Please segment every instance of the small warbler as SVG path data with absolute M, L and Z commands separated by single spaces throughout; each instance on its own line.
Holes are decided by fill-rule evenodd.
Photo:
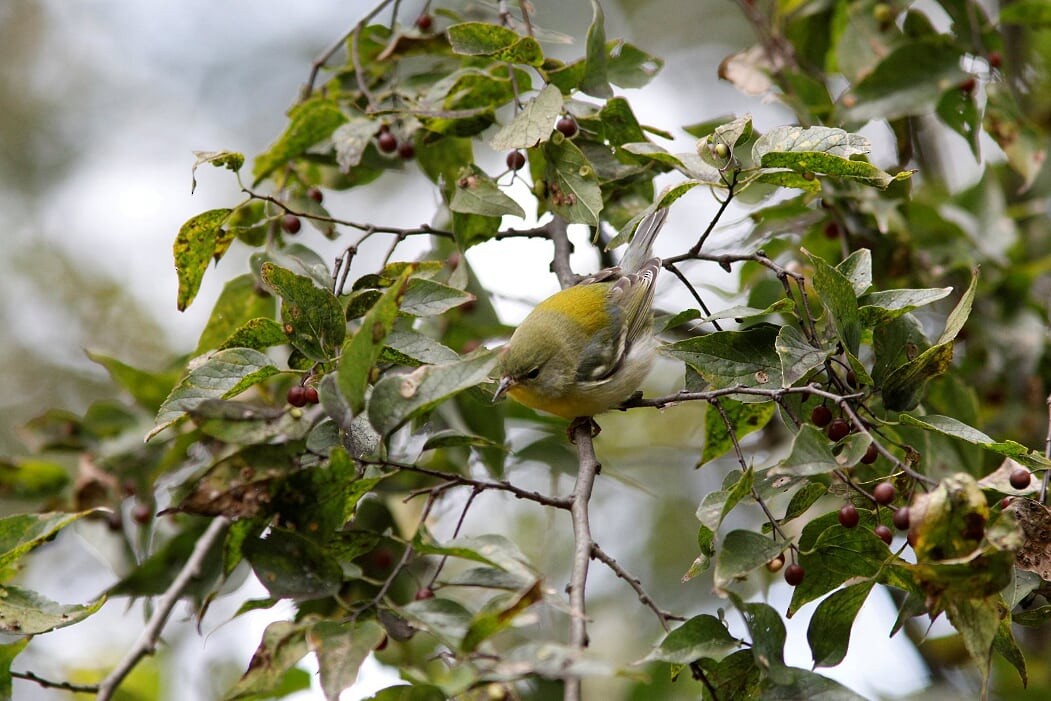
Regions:
M 637 390 L 650 369 L 655 345 L 652 330 L 652 302 L 661 259 L 649 257 L 653 241 L 665 222 L 667 210 L 662 208 L 649 215 L 639 225 L 620 266 L 605 269 L 555 294 L 538 304 L 516 330 L 501 352 L 498 368 L 500 377 L 493 401 L 506 394 L 521 404 L 565 418 L 590 417 L 618 406 Z

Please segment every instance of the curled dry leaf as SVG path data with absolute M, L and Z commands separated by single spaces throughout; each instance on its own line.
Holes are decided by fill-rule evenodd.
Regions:
M 1034 572 L 1046 581 L 1051 581 L 1051 511 L 1039 502 L 1028 498 L 1015 498 L 1008 509 L 1014 513 L 1025 536 L 1024 544 L 1016 554 L 1016 564 L 1019 568 Z

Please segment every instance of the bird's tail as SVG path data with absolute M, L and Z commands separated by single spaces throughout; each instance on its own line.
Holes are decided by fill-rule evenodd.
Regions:
M 651 213 L 640 222 L 630 243 L 620 263 L 621 270 L 627 274 L 637 272 L 651 257 L 653 243 L 664 224 L 668 213 L 668 208 L 660 208 Z

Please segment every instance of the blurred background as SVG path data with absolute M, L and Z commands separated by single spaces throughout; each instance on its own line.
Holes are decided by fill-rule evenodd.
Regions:
M 79 412 L 114 391 L 104 370 L 87 359 L 85 350 L 98 351 L 142 368 L 160 369 L 174 356 L 191 351 L 223 282 L 245 270 L 245 253 L 236 246 L 207 276 L 199 297 L 186 313 L 178 312 L 171 244 L 182 222 L 198 212 L 239 202 L 243 197 L 229 172 L 206 167 L 198 172 L 197 194 L 190 193 L 193 152 L 225 149 L 258 154 L 279 134 L 312 60 L 373 6 L 368 0 L 319 0 L 309 3 L 185 0 L 178 3 L 143 3 L 130 0 L 7 0 L 0 4 L 0 206 L 4 227 L 0 274 L 0 351 L 4 382 L 0 403 L 0 456 L 22 453 L 17 427 L 49 407 Z M 683 585 L 678 580 L 694 558 L 695 508 L 701 496 L 719 485 L 728 465 L 717 463 L 692 471 L 701 439 L 692 421 L 668 422 L 660 437 L 618 423 L 601 438 L 612 469 L 597 494 L 596 537 L 611 554 L 647 583 L 664 609 L 713 613 L 722 603 L 710 594 L 710 575 Z M 666 60 L 665 69 L 647 89 L 628 93 L 641 122 L 667 127 L 750 111 L 762 131 L 791 119 L 787 112 L 747 97 L 716 78 L 720 60 L 754 42 L 734 3 L 723 0 L 604 0 L 608 37 L 623 37 Z M 186 611 L 176 614 L 164 639 L 170 648 L 135 674 L 128 689 L 163 687 L 166 699 L 216 699 L 243 671 L 266 622 L 289 615 L 287 609 L 263 611 L 236 618 L 219 601 L 196 630 Z M 51 678 L 92 681 L 117 661 L 142 629 L 143 609 L 115 599 L 86 623 L 35 639 L 13 666 Z M 846 663 L 826 672 L 868 697 L 902 697 L 925 687 L 928 674 L 909 642 L 887 637 L 896 608 L 887 596 L 873 596 L 860 616 Z M 114 581 L 103 524 L 91 523 L 67 530 L 22 577 L 25 585 L 63 602 L 87 601 Z M 325 197 L 334 216 L 404 227 L 430 221 L 436 197 L 411 169 L 384 175 L 380 185 Z M 515 241 L 473 249 L 469 258 L 483 283 L 513 299 L 536 301 L 557 288 L 547 268 L 550 252 L 541 242 Z M 638 604 L 630 590 L 600 567 L 589 582 L 594 611 L 605 605 L 630 610 L 630 616 L 602 618 L 592 637 L 606 649 L 636 650 L 659 639 L 659 629 Z M 550 515 L 530 509 L 507 511 L 482 499 L 465 526 L 503 521 L 500 531 L 532 534 L 519 543 L 543 564 L 562 562 L 570 544 L 546 542 Z M 590 3 L 534 0 L 536 24 L 582 40 L 591 17 Z M 675 209 L 669 229 L 682 231 L 710 216 L 715 203 L 699 190 Z M 809 668 L 805 631 L 812 605 L 791 621 L 788 662 Z M 372 664 L 362 685 L 344 694 L 344 699 L 359 698 L 396 677 Z M 16 680 L 15 699 L 68 698 L 68 694 Z M 774 578 L 768 590 L 755 592 L 783 611 L 788 604 L 788 588 Z M 551 488 L 548 467 L 525 465 L 520 477 Z M 654 391 L 668 391 L 680 380 L 673 370 L 655 377 Z M 500 309 L 513 324 L 529 307 L 510 302 Z M 452 1 L 438 4 L 493 13 L 495 5 Z M 347 242 L 309 241 L 333 258 Z M 402 2 L 401 17 L 411 23 L 423 2 Z M 574 262 L 581 273 L 598 265 L 585 251 Z M 374 264 L 387 244 L 359 256 L 359 265 Z M 693 141 L 682 131 L 672 150 L 691 150 Z M 480 155 L 495 172 L 503 154 Z M 732 280 L 718 278 L 706 289 L 732 288 Z M 652 479 L 653 463 L 673 476 Z M 457 503 L 448 503 L 444 513 L 458 515 Z M 583 47 L 566 45 L 565 52 L 579 55 Z M 297 698 L 322 698 L 316 690 Z

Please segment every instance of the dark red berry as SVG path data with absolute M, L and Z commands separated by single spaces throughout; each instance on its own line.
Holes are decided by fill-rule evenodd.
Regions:
M 872 464 L 877 460 L 879 453 L 874 443 L 870 443 L 860 461 L 862 464 Z
M 967 78 L 959 84 L 960 91 L 966 95 L 969 95 L 973 93 L 977 85 L 976 79 L 972 76 Z
M 997 51 L 990 51 L 987 57 L 988 63 L 991 69 L 998 69 L 1002 64 L 1002 55 Z
M 894 512 L 892 519 L 894 526 L 899 530 L 908 530 L 910 526 L 910 513 L 908 507 L 901 507 Z
M 394 153 L 398 148 L 398 140 L 390 131 L 382 131 L 377 138 L 377 142 L 379 150 L 385 153 Z
M 307 404 L 306 388 L 301 385 L 295 385 L 289 389 L 286 398 L 289 404 L 295 407 L 301 407 Z
M 907 541 L 910 547 L 915 549 L 918 537 L 915 530 L 911 529 L 910 530 L 907 535 Z
M 1005 497 L 1001 500 L 1000 505 L 1001 509 L 1005 509 L 1009 507 L 1013 501 L 1013 497 Z
M 829 425 L 833 417 L 832 412 L 826 405 L 818 405 L 811 411 L 811 421 L 816 427 L 823 428 Z
M 305 387 L 305 395 L 306 403 L 311 404 L 318 404 L 320 400 L 319 401 L 319 396 L 318 391 L 316 387 Z
M 506 159 L 506 164 L 509 169 L 513 171 L 517 171 L 524 167 L 526 163 L 526 159 L 524 154 L 520 151 L 516 150 L 508 153 Z
M 297 234 L 301 229 L 301 220 L 296 216 L 291 214 L 287 214 L 282 218 L 281 223 L 282 229 L 289 234 Z
M 380 642 L 374 647 L 374 650 L 381 651 L 387 648 L 389 640 L 387 635 L 384 635 Z
M 788 565 L 784 572 L 784 579 L 789 585 L 795 587 L 803 582 L 805 575 L 805 570 L 801 565 L 795 563 Z
M 111 511 L 106 514 L 106 523 L 109 530 L 115 532 L 120 532 L 123 528 L 123 519 L 119 511 Z
M 856 507 L 852 504 L 848 503 L 841 508 L 838 513 L 838 519 L 840 524 L 846 528 L 853 528 L 857 526 L 860 518 Z
M 399 156 L 404 160 L 412 160 L 415 156 L 415 149 L 414 144 L 410 141 L 404 141 L 397 149 Z
M 829 221 L 825 226 L 823 230 L 824 236 L 829 239 L 836 239 L 840 237 L 841 233 L 841 228 L 837 221 Z
M 775 573 L 781 570 L 785 563 L 785 557 L 783 553 L 776 556 L 765 564 L 768 571 Z
M 324 197 L 323 193 L 318 187 L 312 187 L 307 190 L 307 196 L 312 200 L 319 204 L 323 202 Z
M 847 371 L 846 376 L 846 381 L 848 385 L 852 388 L 856 389 L 858 385 L 858 380 L 855 371 L 851 369 Z
M 893 538 L 893 535 L 890 529 L 886 525 L 880 524 L 875 527 L 874 531 L 877 536 L 887 544 L 890 545 Z
M 433 17 L 427 13 L 423 13 L 417 17 L 415 24 L 416 24 L 417 28 L 424 32 L 429 31 L 433 25 Z
M 1029 487 L 1031 482 L 1031 473 L 1026 468 L 1017 468 L 1010 474 L 1010 483 L 1013 488 L 1017 490 L 1023 490 Z
M 435 595 L 432 589 L 428 587 L 423 587 L 417 591 L 414 597 L 417 601 L 421 600 L 432 599 Z
M 131 516 L 138 524 L 143 525 L 148 524 L 152 517 L 152 510 L 148 504 L 138 502 L 132 510 Z
M 578 132 L 578 126 L 575 120 L 569 116 L 563 116 L 556 124 L 556 129 L 560 132 L 567 138 L 573 138 Z
M 883 505 L 888 505 L 895 499 L 896 491 L 894 485 L 889 482 L 883 482 L 876 485 L 873 491 L 873 497 L 878 504 Z
M 838 441 L 847 436 L 850 432 L 850 425 L 844 419 L 836 418 L 827 426 L 827 434 L 830 439 L 834 441 Z

